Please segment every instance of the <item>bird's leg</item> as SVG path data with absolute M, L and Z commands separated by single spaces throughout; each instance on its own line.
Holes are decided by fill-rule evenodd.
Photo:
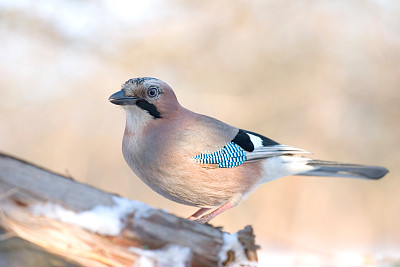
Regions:
M 203 223 L 207 223 L 217 216 L 218 215 L 227 210 L 233 207 L 235 207 L 230 203 L 232 202 L 228 202 L 224 204 L 208 214 L 207 214 L 203 216 L 198 219 L 195 220 L 195 221 Z
M 194 220 L 196 219 L 205 213 L 212 208 L 200 208 L 199 210 L 192 215 L 187 218 L 189 220 Z
M 233 196 L 230 201 L 227 202 L 213 211 L 195 220 L 195 221 L 203 223 L 207 223 L 220 214 L 225 211 L 231 208 L 236 206 L 241 202 L 242 198 L 242 193 L 241 195 L 240 193 Z

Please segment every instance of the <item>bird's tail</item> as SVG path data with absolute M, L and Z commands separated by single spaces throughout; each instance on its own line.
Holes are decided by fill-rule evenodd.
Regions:
M 311 160 L 306 164 L 315 168 L 315 169 L 301 173 L 296 175 L 309 176 L 317 176 L 340 177 L 352 178 L 375 179 L 379 179 L 386 175 L 389 171 L 386 168 L 378 166 L 370 166 L 362 165 L 350 164 L 328 161 L 315 160 Z

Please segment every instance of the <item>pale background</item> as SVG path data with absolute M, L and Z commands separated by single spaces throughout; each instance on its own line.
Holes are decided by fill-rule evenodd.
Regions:
M 135 177 L 123 160 L 121 146 L 125 115 L 122 109 L 108 102 L 108 96 L 120 89 L 122 83 L 131 77 L 148 76 L 162 79 L 173 87 L 182 105 L 197 112 L 213 116 L 238 127 L 261 133 L 277 141 L 314 152 L 314 158 L 386 166 L 391 171 L 384 179 L 377 181 L 303 177 L 289 177 L 263 185 L 238 207 L 216 218 L 213 223 L 232 233 L 249 224 L 254 226 L 258 243 L 262 245 L 262 260 L 266 262 L 281 261 L 274 266 L 319 266 L 323 263 L 332 266 L 374 265 L 400 256 L 400 165 L 400 2 L 395 0 L 311 1 L 242 0 L 238 1 L 166 1 L 12 0 L 1 0 L 0 7 L 0 150 L 72 177 L 77 180 L 169 211 L 180 216 L 187 216 L 196 209 L 171 202 L 156 194 Z

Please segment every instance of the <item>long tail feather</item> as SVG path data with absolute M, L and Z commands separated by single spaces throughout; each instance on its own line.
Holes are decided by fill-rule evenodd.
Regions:
M 354 178 L 375 179 L 379 179 L 386 175 L 389 171 L 386 168 L 378 166 L 370 166 L 362 165 L 350 164 L 328 161 L 315 160 L 311 160 L 306 164 L 316 168 L 313 170 L 309 171 L 297 174 L 297 175 L 310 176 L 320 176 L 339 177 Z

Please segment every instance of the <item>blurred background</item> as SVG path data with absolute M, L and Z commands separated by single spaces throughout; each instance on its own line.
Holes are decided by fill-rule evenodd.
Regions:
M 180 216 L 189 216 L 196 209 L 174 203 L 154 193 L 133 174 L 122 158 L 121 145 L 125 122 L 124 111 L 106 100 L 129 78 L 143 76 L 156 77 L 169 83 L 175 91 L 181 104 L 194 111 L 216 117 L 232 125 L 260 133 L 282 143 L 312 151 L 318 159 L 387 166 L 391 171 L 384 179 L 377 181 L 306 177 L 288 177 L 263 185 L 238 207 L 219 216 L 212 222 L 230 232 L 236 232 L 248 224 L 253 225 L 258 243 L 262 246 L 261 261 L 272 266 L 392 266 L 393 259 L 400 259 L 400 137 L 400 2 L 395 0 L 311 1 L 285 0 L 192 1 L 174 0 L 123 1 L 99 0 L 0 0 L 0 150 L 72 177 L 77 180 L 122 196 L 142 201 Z

